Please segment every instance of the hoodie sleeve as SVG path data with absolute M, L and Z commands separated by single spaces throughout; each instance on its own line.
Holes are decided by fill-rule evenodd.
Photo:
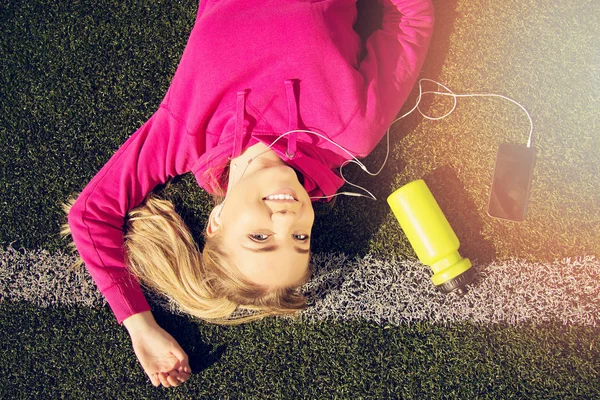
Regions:
M 365 83 L 365 121 L 369 122 L 368 130 L 377 135 L 364 135 L 353 147 L 360 150 L 360 157 L 368 155 L 380 140 L 406 100 L 416 81 L 425 57 L 433 30 L 434 12 L 431 0 L 380 0 L 383 5 L 383 18 L 381 28 L 373 32 L 366 41 L 366 55 L 358 67 Z
M 189 171 L 193 163 L 204 151 L 204 143 L 192 135 L 188 134 L 183 124 L 173 117 L 164 105 L 124 143 L 83 190 L 68 215 L 68 221 L 75 245 L 88 270 L 113 311 L 119 323 L 129 316 L 150 309 L 137 281 L 126 267 L 123 247 L 124 219 L 128 212 L 142 202 L 146 195 L 158 185 L 166 182 L 169 178 Z

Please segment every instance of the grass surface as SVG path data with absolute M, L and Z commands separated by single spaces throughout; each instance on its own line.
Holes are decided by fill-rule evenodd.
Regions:
M 108 310 L 77 309 L 47 309 L 42 311 L 24 304 L 2 304 L 0 308 L 3 350 L 0 366 L 4 372 L 0 392 L 25 395 L 29 398 L 150 398 L 196 399 L 201 398 L 446 398 L 594 398 L 600 391 L 597 373 L 600 369 L 600 341 L 597 330 L 587 327 L 569 327 L 549 324 L 514 327 L 501 325 L 483 327 L 470 324 L 443 327 L 425 323 L 403 326 L 383 326 L 361 322 L 304 324 L 273 320 L 236 327 L 219 327 L 193 323 L 185 319 L 155 312 L 158 323 L 172 332 L 190 356 L 194 375 L 186 384 L 172 390 L 152 388 L 136 361 L 126 331 L 114 328 L 114 318 Z
M 412 251 L 383 199 L 393 190 L 414 179 L 424 177 L 462 242 L 462 254 L 481 264 L 514 257 L 545 263 L 561 257 L 600 256 L 600 175 L 598 121 L 600 106 L 600 54 L 597 49 L 599 4 L 593 0 L 546 2 L 539 0 L 482 1 L 438 0 L 436 4 L 436 30 L 422 76 L 436 79 L 457 92 L 492 92 L 507 95 L 522 103 L 532 114 L 536 128 L 533 141 L 538 156 L 528 219 L 519 225 L 488 218 L 485 212 L 496 148 L 503 141 L 526 143 L 528 121 L 517 107 L 501 100 L 461 99 L 455 113 L 441 121 L 428 121 L 415 114 L 393 126 L 391 159 L 380 177 L 372 179 L 348 167 L 347 178 L 373 191 L 380 201 L 342 197 L 314 226 L 315 252 L 342 252 L 349 256 L 371 254 L 385 260 L 391 254 L 412 258 Z M 476 326 L 468 323 L 444 327 L 428 323 L 387 327 L 365 322 L 298 324 L 270 320 L 236 328 L 213 327 L 157 312 L 157 319 L 193 356 L 196 373 L 190 382 L 174 390 L 155 389 L 145 380 L 125 333 L 107 309 L 61 308 L 40 309 L 25 303 L 1 303 L 0 312 L 2 353 L 0 357 L 0 398 L 213 398 L 217 397 L 292 398 L 595 398 L 600 397 L 598 328 L 542 324 Z M 71 193 L 80 190 L 128 136 L 154 112 L 168 86 L 192 26 L 197 8 L 196 1 L 149 0 L 76 2 L 6 0 L 0 6 L 0 244 L 53 250 L 66 248 L 56 235 L 62 222 L 60 204 Z M 186 176 L 168 191 L 196 234 L 204 224 L 210 199 Z M 425 111 L 442 114 L 450 107 L 445 99 L 424 101 Z M 365 163 L 376 171 L 386 151 L 381 144 Z M 404 109 L 412 107 L 415 92 Z

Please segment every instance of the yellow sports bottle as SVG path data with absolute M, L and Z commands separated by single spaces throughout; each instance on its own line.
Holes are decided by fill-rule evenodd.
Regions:
M 475 275 L 475 271 L 468 258 L 462 258 L 458 251 L 460 244 L 458 239 L 426 184 L 423 180 L 416 180 L 405 185 L 394 192 L 388 197 L 387 201 L 420 261 L 431 268 L 434 273 L 431 279 L 434 285 L 444 293 L 448 293 L 455 290 L 460 294 L 466 293 L 466 285 L 471 282 Z

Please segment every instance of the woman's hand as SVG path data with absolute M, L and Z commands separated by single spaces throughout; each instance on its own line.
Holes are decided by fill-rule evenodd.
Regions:
M 177 386 L 189 379 L 191 372 L 187 355 L 172 336 L 159 326 L 155 321 L 150 311 L 136 314 L 124 320 L 123 323 L 128 330 L 131 338 L 134 351 L 142 367 L 154 386 L 158 386 L 161 384 L 166 387 Z

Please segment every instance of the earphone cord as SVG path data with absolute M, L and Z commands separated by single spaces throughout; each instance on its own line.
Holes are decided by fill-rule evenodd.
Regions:
M 405 117 L 417 109 L 424 118 L 431 120 L 440 120 L 450 115 L 455 109 L 457 105 L 457 97 L 498 97 L 507 100 L 520 107 L 525 113 L 528 118 L 530 125 L 530 129 L 527 143 L 527 147 L 531 147 L 534 127 L 532 119 L 530 114 L 524 106 L 510 98 L 502 95 L 491 93 L 456 94 L 444 85 L 436 81 L 426 78 L 419 79 L 419 94 L 415 106 L 405 114 L 392 122 L 392 125 L 399 120 Z M 426 94 L 434 94 L 448 96 L 453 96 L 453 106 L 449 112 L 439 117 L 431 117 L 422 112 L 419 107 L 422 95 Z M 447 92 L 431 91 L 422 92 L 422 81 L 428 81 L 444 88 Z
M 436 81 L 426 78 L 421 78 L 418 83 L 419 93 L 415 104 L 413 108 L 393 121 L 388 128 L 386 134 L 386 156 L 381 166 L 377 172 L 373 173 L 368 170 L 365 165 L 346 149 L 326 136 L 316 132 L 308 130 L 293 130 L 282 134 L 267 147 L 270 149 L 282 138 L 292 133 L 307 133 L 316 135 L 336 146 L 349 155 L 351 158 L 345 161 L 340 166 L 339 172 L 343 180 L 349 185 L 364 191 L 367 195 L 361 193 L 351 192 L 340 192 L 328 196 L 310 197 L 311 199 L 325 199 L 341 195 L 369 198 L 373 200 L 378 200 L 371 192 L 364 188 L 348 181 L 343 174 L 343 167 L 351 163 L 357 164 L 361 169 L 371 176 L 377 176 L 383 169 L 388 160 L 390 147 L 389 142 L 390 130 L 393 124 L 409 115 L 416 110 L 425 118 L 429 120 L 440 120 L 450 115 L 456 109 L 458 97 L 498 97 L 509 101 L 520 107 L 528 117 L 530 124 L 529 139 L 528 137 L 527 147 L 531 147 L 533 131 L 533 121 L 528 111 L 520 104 L 514 100 L 502 95 L 490 93 L 460 94 L 456 94 L 444 85 Z M 443 115 L 438 117 L 432 117 L 424 113 L 419 106 L 423 95 L 429 94 L 449 96 L 453 96 L 453 105 L 450 111 Z M 431 82 L 445 89 L 447 92 L 433 91 L 427 91 L 423 92 L 422 87 L 423 81 Z M 258 157 L 267 151 L 261 153 L 254 158 Z M 254 159 L 250 159 L 248 163 Z

